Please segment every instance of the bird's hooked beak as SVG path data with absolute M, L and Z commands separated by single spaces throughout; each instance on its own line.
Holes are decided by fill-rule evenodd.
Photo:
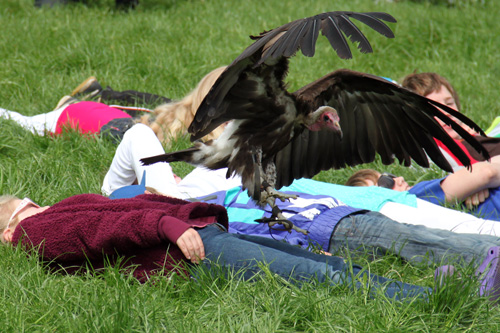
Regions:
M 336 132 L 342 140 L 342 131 L 339 122 L 339 117 L 337 112 L 334 108 L 327 106 L 322 106 L 311 114 L 308 118 L 308 121 L 306 122 L 306 126 L 309 130 L 314 131 L 319 131 L 324 129 L 330 131 Z
M 332 109 L 333 111 L 329 110 L 325 111 L 321 116 L 321 121 L 323 124 L 323 128 L 335 132 L 337 132 L 341 140 L 343 135 L 342 130 L 340 126 L 339 121 L 340 120 L 336 110 Z

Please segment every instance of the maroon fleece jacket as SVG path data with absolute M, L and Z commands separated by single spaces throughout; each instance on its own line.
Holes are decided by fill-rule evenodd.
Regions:
M 21 221 L 14 233 L 13 240 L 14 246 L 20 242 L 32 252 L 36 251 L 44 261 L 53 261 L 52 265 L 65 268 L 70 273 L 89 264 L 95 269 L 101 269 L 107 260 L 113 262 L 119 257 L 125 257 L 127 265 L 135 265 L 134 275 L 142 281 L 160 270 L 172 271 L 186 258 L 175 244 L 176 240 L 184 231 L 193 226 L 202 227 L 216 221 L 227 227 L 228 220 L 226 210 L 222 206 L 197 202 L 193 203 L 158 195 L 141 195 L 134 198 L 113 200 L 96 194 L 82 194 L 65 199 L 41 213 L 36 214 Z

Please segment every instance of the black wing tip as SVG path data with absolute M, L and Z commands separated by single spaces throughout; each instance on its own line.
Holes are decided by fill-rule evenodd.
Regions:
M 258 35 L 249 35 L 249 38 L 252 40 L 257 40 L 261 38 L 271 31 L 275 30 L 273 29 L 269 30 L 266 30 L 262 32 Z
M 383 12 L 363 12 L 341 11 L 331 11 L 300 19 L 287 23 L 274 29 L 265 31 L 257 35 L 252 35 L 249 37 L 253 40 L 258 40 L 264 38 L 268 35 L 275 36 L 271 32 L 278 31 L 287 32 L 274 43 L 282 43 L 287 37 L 287 33 L 291 31 L 296 25 L 311 21 L 321 21 L 329 18 L 332 20 L 337 21 L 332 17 L 344 17 L 345 19 L 352 18 L 359 20 L 370 28 L 378 32 L 386 38 L 396 38 L 391 28 L 386 25 L 382 21 L 393 23 L 397 23 L 397 20 L 390 14 Z M 261 64 L 269 57 L 276 58 L 280 56 L 285 56 L 281 51 L 279 55 L 275 53 L 273 55 L 267 54 L 259 60 L 257 65 Z M 314 56 L 314 49 L 310 52 L 304 52 L 302 45 L 302 42 L 298 42 L 299 46 L 293 54 L 301 48 L 304 55 L 310 57 Z M 344 59 L 348 59 L 352 58 L 352 54 L 339 54 L 338 50 L 334 48 L 340 58 Z M 340 30 L 337 33 L 339 38 L 344 39 L 341 35 L 346 33 L 342 27 L 336 27 Z M 366 49 L 364 50 L 359 50 L 363 53 L 370 53 L 374 51 Z M 318 30 L 322 30 L 322 34 L 325 35 L 325 29 L 321 28 Z M 305 35 L 301 37 L 301 39 L 306 39 Z M 362 32 L 358 32 L 364 36 Z M 314 37 L 314 44 L 316 40 Z
M 140 162 L 143 164 L 141 165 L 149 165 L 154 163 L 151 160 L 151 158 L 143 158 L 141 160 L 140 158 Z
M 167 155 L 161 154 L 163 155 L 159 155 L 145 158 L 140 159 L 140 161 L 142 164 L 143 165 L 147 165 L 156 164 L 154 163 L 165 161 L 165 156 Z
M 391 14 L 384 12 L 368 12 L 359 14 L 368 14 L 381 20 L 392 23 L 397 23 L 397 20 Z
M 332 31 L 325 31 L 323 24 L 321 30 L 323 35 L 329 38 L 333 48 L 341 59 L 352 59 L 352 53 L 344 37 L 345 34 L 352 42 L 360 42 L 357 48 L 362 53 L 372 53 L 373 49 L 365 36 L 349 18 L 359 19 L 358 20 L 377 32 L 387 38 L 395 38 L 395 35 L 391 28 L 381 21 L 395 23 L 398 21 L 391 15 L 384 12 L 348 12 L 336 11 L 334 12 L 328 12 L 304 19 L 305 20 L 319 19 L 322 20 L 329 18 L 332 24 L 328 26 Z M 354 30 L 344 25 L 338 20 L 341 16 L 344 20 L 349 21 L 349 25 L 353 27 Z M 308 54 L 302 53 L 307 56 L 313 56 L 314 52 Z M 360 16 L 364 18 L 359 20 Z M 334 17 L 338 17 L 336 20 Z

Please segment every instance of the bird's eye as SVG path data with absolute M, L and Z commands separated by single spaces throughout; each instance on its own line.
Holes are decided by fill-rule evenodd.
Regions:
M 325 122 L 328 122 L 329 121 L 329 117 L 326 115 L 324 115 L 323 118 Z

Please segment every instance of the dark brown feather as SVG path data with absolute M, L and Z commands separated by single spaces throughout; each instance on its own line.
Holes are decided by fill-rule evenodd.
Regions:
M 205 156 L 195 155 L 198 150 L 187 150 L 180 153 L 166 154 L 164 158 L 154 156 L 153 161 L 177 159 L 202 164 L 210 168 L 228 167 L 228 175 L 237 174 L 241 176 L 243 185 L 254 199 L 259 200 L 262 180 L 270 181 L 278 189 L 301 177 L 310 178 L 322 170 L 342 168 L 372 162 L 378 154 L 384 164 L 394 163 L 395 159 L 408 167 L 412 160 L 423 166 L 430 166 L 427 156 L 443 169 L 451 172 L 451 168 L 434 140 L 439 139 L 465 166 L 470 166 L 470 160 L 455 142 L 448 136 L 435 119 L 437 117 L 450 125 L 485 158 L 489 158 L 488 153 L 475 139 L 437 108 L 441 109 L 482 133 L 479 127 L 466 116 L 379 77 L 349 70 L 337 70 L 309 84 L 292 94 L 287 91 L 284 82 L 288 69 L 288 58 L 299 49 L 307 56 L 314 56 L 316 39 L 321 30 L 341 58 L 348 58 L 352 56 L 345 36 L 357 43 L 361 52 L 372 52 L 371 45 L 350 18 L 355 19 L 387 37 L 394 37 L 390 28 L 382 21 L 395 22 L 393 17 L 384 13 L 330 12 L 294 21 L 255 37 L 255 41 L 222 73 L 200 106 L 189 129 L 192 141 L 201 138 L 226 121 L 233 120 L 216 143 L 202 146 Z M 343 140 L 333 131 L 310 131 L 306 127 L 313 112 L 324 105 L 337 110 L 343 132 Z
M 442 141 L 450 150 L 466 166 L 471 164 L 465 154 L 437 123 L 433 117 L 438 117 L 453 126 L 467 141 L 471 141 L 483 156 L 488 156 L 486 150 L 480 145 L 457 124 L 434 106 L 439 107 L 470 126 L 480 131 L 479 127 L 463 115 L 445 106 L 413 93 L 384 79 L 371 75 L 348 70 L 338 70 L 298 90 L 294 95 L 298 100 L 315 106 L 327 104 L 337 109 L 344 134 L 342 142 L 331 132 L 314 132 L 306 131 L 292 140 L 284 150 L 287 154 L 278 153 L 275 160 L 277 165 L 285 165 L 292 162 L 302 168 L 299 173 L 295 172 L 293 177 L 279 176 L 277 183 L 277 188 L 288 185 L 295 179 L 302 177 L 311 177 L 323 170 L 353 166 L 374 161 L 376 153 L 380 156 L 384 164 L 392 164 L 395 158 L 405 165 L 410 165 L 412 160 L 426 168 L 429 164 L 428 155 L 439 167 L 451 172 L 451 168 L 439 149 L 434 138 Z M 296 156 L 303 156 L 303 150 L 307 150 L 309 157 L 300 159 Z M 333 150 L 335 155 L 327 155 Z M 310 156 L 319 157 L 314 160 Z M 316 143 L 321 139 L 321 144 Z
M 275 80 L 283 87 L 283 80 L 288 68 L 288 59 L 301 47 L 304 54 L 308 56 L 313 56 L 315 52 L 315 44 L 320 30 L 326 36 L 337 53 L 342 58 L 351 58 L 352 55 L 344 34 L 353 40 L 361 42 L 358 46 L 362 52 L 371 52 L 371 46 L 360 30 L 353 28 L 354 24 L 347 24 L 348 18 L 353 17 L 387 37 L 394 37 L 391 29 L 380 20 L 386 20 L 390 22 L 397 22 L 394 18 L 387 14 L 371 13 L 337 12 L 329 12 L 291 22 L 255 37 L 256 41 L 245 50 L 228 67 L 220 76 L 198 109 L 194 120 L 188 129 L 192 141 L 196 141 L 212 131 L 227 120 L 226 112 L 230 112 L 232 119 L 243 119 L 239 112 L 245 111 L 232 106 L 231 90 L 239 88 L 240 80 L 250 80 L 255 76 L 264 82 Z M 269 89 L 258 90 L 258 84 L 251 90 L 254 95 L 260 93 L 267 93 Z M 269 58 L 275 59 L 271 67 L 264 64 Z M 266 44 L 281 34 L 278 38 L 264 51 Z M 341 18 L 342 25 L 337 25 L 337 18 Z M 259 97 L 255 97 L 254 103 L 259 103 Z M 276 92 L 278 87 L 273 87 L 272 94 Z

